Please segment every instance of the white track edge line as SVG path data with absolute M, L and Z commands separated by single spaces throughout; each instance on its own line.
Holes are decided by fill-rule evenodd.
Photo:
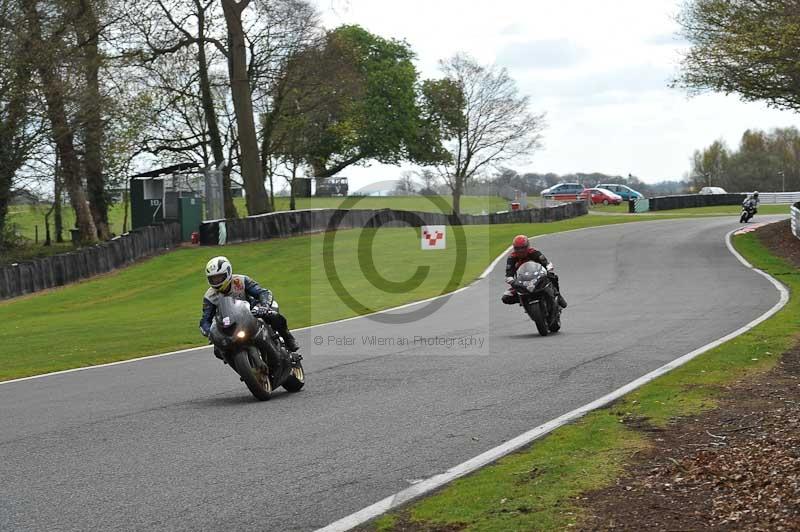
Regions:
M 357 512 L 345 517 L 317 530 L 317 532 L 345 532 L 446 484 L 468 474 L 513 452 L 560 427 L 612 402 L 628 393 L 682 365 L 702 354 L 752 329 L 775 314 L 788 303 L 789 293 L 786 287 L 776 279 L 762 270 L 755 268 L 732 246 L 731 237 L 736 230 L 728 232 L 725 238 L 726 245 L 730 252 L 746 267 L 753 270 L 768 279 L 778 290 L 780 297 L 778 302 L 764 314 L 740 328 L 718 339 L 674 360 L 598 399 L 541 425 L 450 469 L 444 473 L 426 479 L 379 501 Z
M 479 277 L 469 284 L 454 291 L 429 298 L 424 300 L 416 301 L 370 313 L 313 325 L 292 330 L 292 332 L 298 332 L 364 318 L 382 313 L 386 313 L 429 302 L 440 298 L 449 297 L 469 288 L 487 276 L 510 249 L 510 246 L 494 259 L 490 266 L 485 269 Z M 0 386 L 25 381 L 89 370 L 137 362 L 196 351 L 208 349 L 210 345 L 205 345 L 158 354 L 149 355 L 125 360 L 46 373 L 4 381 L 0 381 Z M 587 230 L 599 229 L 625 225 L 629 222 L 618 224 L 609 224 L 544 234 L 530 237 L 534 239 Z M 674 221 L 675 219 L 668 220 L 643 220 L 638 223 L 653 223 Z

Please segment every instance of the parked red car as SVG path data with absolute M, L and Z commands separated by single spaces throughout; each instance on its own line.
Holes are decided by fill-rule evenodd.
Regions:
M 619 205 L 622 201 L 622 197 L 606 189 L 600 188 L 591 188 L 587 189 L 587 193 L 591 194 L 591 202 L 594 204 L 599 204 L 610 205 L 608 204 Z

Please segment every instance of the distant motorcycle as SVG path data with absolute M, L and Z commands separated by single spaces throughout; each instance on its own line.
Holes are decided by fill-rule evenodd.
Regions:
M 755 202 L 751 199 L 744 201 L 742 206 L 742 210 L 740 218 L 740 223 L 746 223 L 750 221 L 757 212 L 757 208 Z
M 298 392 L 304 385 L 304 371 L 298 354 L 291 354 L 286 350 L 280 337 L 267 323 L 257 318 L 266 316 L 269 310 L 259 307 L 251 308 L 248 302 L 225 296 L 220 299 L 209 337 L 224 362 L 237 372 L 252 394 L 259 400 L 269 400 L 274 389 L 282 386 L 289 392 Z
M 540 335 L 546 336 L 551 332 L 558 332 L 561 327 L 561 309 L 556 300 L 556 289 L 547 274 L 547 270 L 540 264 L 531 260 L 521 265 L 517 270 L 514 280 L 511 284 L 518 296 L 519 302 L 529 316 L 533 320 Z

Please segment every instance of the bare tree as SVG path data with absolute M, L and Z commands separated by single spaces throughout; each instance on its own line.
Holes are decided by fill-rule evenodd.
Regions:
M 448 83 L 433 85 L 426 95 L 430 115 L 439 116 L 442 139 L 451 156 L 447 162 L 435 166 L 436 170 L 444 179 L 453 194 L 453 213 L 460 214 L 460 199 L 469 180 L 483 171 L 513 159 L 520 160 L 531 156 L 540 145 L 541 133 L 544 127 L 544 115 L 533 113 L 529 110 L 529 98 L 519 94 L 516 84 L 505 69 L 494 66 L 483 66 L 467 55 L 460 54 L 441 62 L 440 66 Z M 459 98 L 453 98 L 451 94 L 453 86 L 458 89 Z M 452 108 L 455 100 L 457 108 Z M 447 97 L 442 97 L 443 91 Z
M 67 111 L 67 103 L 66 84 L 58 67 L 58 59 L 59 47 L 52 44 L 58 40 L 58 35 L 44 35 L 42 25 L 42 17 L 39 11 L 38 0 L 20 0 L 20 4 L 26 22 L 27 46 L 39 77 L 41 88 L 45 101 L 53 138 L 61 164 L 63 180 L 70 196 L 71 203 L 76 215 L 76 222 L 82 243 L 92 243 L 97 241 L 97 231 L 81 178 L 81 162 L 76 150 L 75 133 Z
M 406 171 L 401 174 L 401 178 L 398 180 L 394 191 L 395 195 L 412 195 L 416 193 L 417 185 L 414 179 L 414 172 Z

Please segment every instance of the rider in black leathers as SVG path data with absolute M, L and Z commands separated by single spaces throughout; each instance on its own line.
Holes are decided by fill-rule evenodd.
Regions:
M 518 235 L 513 240 L 513 248 L 512 253 L 508 256 L 506 266 L 506 282 L 510 284 L 514 279 L 517 269 L 526 262 L 533 261 L 540 263 L 547 270 L 547 274 L 554 286 L 557 294 L 556 298 L 559 305 L 563 308 L 567 308 L 567 303 L 560 291 L 559 279 L 553 270 L 553 266 L 544 255 L 543 253 L 531 246 L 528 237 L 524 235 Z M 513 288 L 509 287 L 504 293 L 501 299 L 504 304 L 516 304 L 518 300 L 516 292 Z

